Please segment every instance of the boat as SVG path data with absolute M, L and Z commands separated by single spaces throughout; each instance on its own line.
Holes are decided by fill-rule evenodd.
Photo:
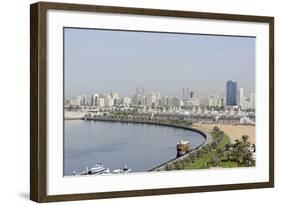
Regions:
M 94 166 L 89 169 L 88 167 L 85 168 L 87 169 L 77 174 L 76 173 L 76 171 L 74 171 L 74 175 L 87 175 L 100 174 L 105 174 L 110 173 L 110 172 L 109 168 L 105 168 L 101 163 L 96 163 Z
M 123 172 L 126 173 L 130 173 L 131 171 L 132 170 L 128 168 L 126 164 L 123 169 Z
M 109 168 L 105 168 L 101 163 L 96 163 L 93 167 L 89 169 L 88 167 L 83 171 L 79 173 L 76 173 L 75 169 L 73 172 L 74 177 L 75 176 L 80 175 L 92 175 L 99 174 L 103 175 L 114 174 L 125 173 L 129 173 L 131 172 L 131 168 L 130 170 L 125 164 L 124 168 L 114 169 L 111 173 Z
M 95 163 L 95 167 L 94 165 L 89 171 L 88 169 L 88 174 L 96 174 L 104 172 L 106 169 L 102 164 L 98 163 L 96 165 Z
M 178 157 L 182 156 L 191 151 L 190 146 L 190 141 L 186 140 L 182 140 L 178 142 L 177 145 L 177 157 Z
M 131 169 L 129 169 L 125 164 L 124 168 L 121 168 L 115 169 L 111 172 L 114 174 L 119 174 L 122 173 L 120 174 L 127 173 L 131 173 Z
M 110 174 L 110 170 L 111 169 L 107 168 L 101 173 L 99 174 L 106 175 Z
M 112 172 L 113 174 L 117 174 L 122 173 L 122 169 L 114 169 Z

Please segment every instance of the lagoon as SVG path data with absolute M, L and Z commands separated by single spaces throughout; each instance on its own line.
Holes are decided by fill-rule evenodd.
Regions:
M 187 140 L 191 142 L 191 147 L 197 147 L 205 141 L 205 137 L 201 134 L 192 130 L 167 126 L 150 124 L 96 121 L 72 120 L 65 120 L 64 125 L 64 176 L 72 175 L 75 169 L 77 173 L 83 170 L 88 166 L 90 168 L 99 162 L 111 170 L 127 166 L 134 172 L 145 172 L 176 157 L 177 154 L 176 145 L 180 140 Z

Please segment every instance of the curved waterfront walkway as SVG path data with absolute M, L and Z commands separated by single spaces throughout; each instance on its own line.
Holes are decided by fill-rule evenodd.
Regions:
M 187 128 L 192 130 L 193 131 L 198 132 L 204 136 L 206 140 L 205 141 L 190 152 L 180 157 L 172 159 L 154 168 L 148 171 L 164 171 L 166 166 L 174 163 L 175 162 L 181 161 L 189 157 L 190 155 L 198 150 L 199 150 L 205 145 L 210 144 L 213 140 L 212 135 L 208 133 L 203 131 L 196 128 L 187 127 Z
M 96 117 L 92 118 L 92 117 L 85 118 L 87 119 L 81 118 L 84 120 L 102 121 L 113 122 L 128 123 L 147 124 L 154 125 L 167 126 L 177 128 L 185 129 L 193 131 L 198 133 L 205 137 L 205 141 L 196 147 L 190 152 L 178 158 L 175 158 L 168 161 L 148 171 L 164 171 L 166 166 L 172 163 L 183 160 L 186 158 L 188 158 L 190 154 L 198 150 L 202 147 L 207 144 L 210 144 L 212 141 L 212 136 L 208 133 L 199 129 L 185 125 L 174 124 L 157 121 L 152 121 L 154 120 L 149 121 L 145 120 L 127 119 L 111 119 L 104 117 Z

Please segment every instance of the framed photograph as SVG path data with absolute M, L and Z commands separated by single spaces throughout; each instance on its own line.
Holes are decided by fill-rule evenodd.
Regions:
M 270 17 L 136 8 L 39 2 L 31 5 L 30 32 L 31 93 L 30 106 L 31 133 L 30 138 L 30 199 L 39 202 L 45 202 L 168 194 L 274 187 L 274 18 Z

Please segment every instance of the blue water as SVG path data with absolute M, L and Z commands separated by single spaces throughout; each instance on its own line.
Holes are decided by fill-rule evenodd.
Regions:
M 204 142 L 205 138 L 199 133 L 189 130 L 165 126 L 145 124 L 110 122 L 75 120 L 65 120 L 64 141 L 64 176 L 72 175 L 74 169 L 77 172 L 84 170 L 88 166 L 89 168 L 98 162 L 102 163 L 107 169 L 107 166 L 111 170 L 118 168 L 122 168 L 126 165 L 134 172 L 145 172 L 171 159 L 175 158 L 177 153 L 176 148 L 176 144 L 181 140 L 189 140 L 193 148 Z

